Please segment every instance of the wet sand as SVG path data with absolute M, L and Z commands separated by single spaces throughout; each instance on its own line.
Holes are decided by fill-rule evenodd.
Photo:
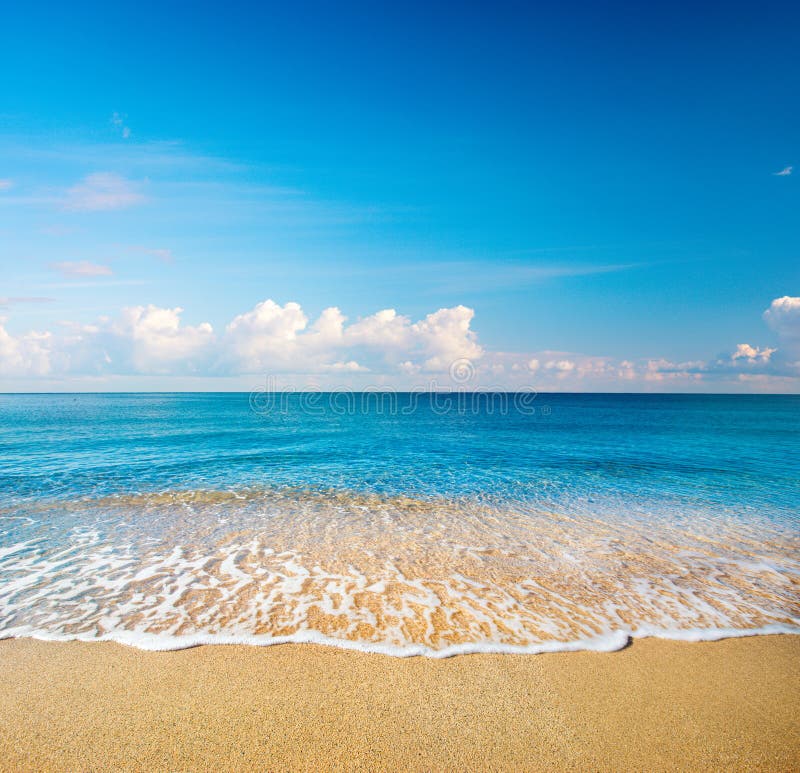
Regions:
M 438 660 L 421 658 L 399 659 L 312 645 L 288 645 L 268 647 L 215 646 L 161 653 L 146 652 L 111 643 L 48 643 L 25 639 L 0 641 L 0 770 L 388 769 L 392 770 L 497 769 L 652 770 L 800 770 L 800 636 L 775 635 L 700 644 L 642 640 L 617 653 L 568 653 L 526 656 L 474 655 Z

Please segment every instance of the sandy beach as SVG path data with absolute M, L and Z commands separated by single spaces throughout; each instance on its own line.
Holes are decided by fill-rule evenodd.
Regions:
M 4 770 L 128 769 L 151 770 L 252 769 L 369 769 L 408 770 L 477 769 L 796 770 L 800 765 L 800 637 L 777 635 L 701 643 L 640 640 L 618 653 L 569 653 L 528 656 L 472 655 L 437 661 L 423 658 L 399 659 L 312 645 L 287 645 L 270 647 L 208 646 L 173 652 L 146 652 L 111 643 L 53 643 L 25 639 L 0 641 L 0 767 Z

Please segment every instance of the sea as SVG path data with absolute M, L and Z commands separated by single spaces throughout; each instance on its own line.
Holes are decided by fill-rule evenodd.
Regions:
M 311 642 L 395 656 L 443 657 L 476 652 L 521 653 L 590 649 L 615 651 L 639 637 L 696 640 L 774 633 L 800 633 L 800 396 L 750 395 L 321 392 L 256 393 L 0 394 L 0 638 L 33 637 L 50 640 L 109 640 L 156 651 L 206 644 Z

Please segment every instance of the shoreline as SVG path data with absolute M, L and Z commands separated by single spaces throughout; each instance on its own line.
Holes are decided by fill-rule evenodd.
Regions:
M 28 639 L 48 643 L 112 643 L 149 652 L 172 652 L 206 646 L 221 647 L 239 646 L 260 648 L 287 645 L 315 645 L 359 653 L 402 659 L 420 657 L 439 660 L 468 655 L 535 655 L 559 653 L 588 652 L 612 653 L 626 648 L 635 642 L 649 639 L 687 643 L 714 642 L 732 639 L 775 635 L 800 636 L 800 626 L 783 623 L 775 623 L 756 628 L 662 629 L 646 626 L 635 631 L 616 630 L 590 638 L 563 641 L 550 640 L 527 645 L 515 645 L 498 642 L 466 642 L 435 649 L 423 644 L 396 645 L 332 637 L 315 630 L 308 630 L 283 636 L 263 635 L 232 636 L 217 634 L 195 634 L 179 636 L 122 631 L 97 637 L 40 633 L 23 627 L 0 632 L 0 642 L 17 639 Z
M 475 654 L 439 659 L 420 657 L 402 659 L 312 644 L 198 646 L 169 652 L 150 652 L 110 642 L 48 642 L 32 639 L 0 640 L 0 770 L 127 769 L 455 769 L 739 769 L 784 770 L 800 768 L 800 637 L 774 634 L 692 643 L 640 638 L 618 652 L 572 652 L 531 655 Z

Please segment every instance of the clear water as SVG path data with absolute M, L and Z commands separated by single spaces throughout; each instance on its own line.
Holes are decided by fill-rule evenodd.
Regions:
M 486 396 L 372 395 L 294 395 L 276 402 L 261 394 L 0 395 L 0 636 L 33 635 L 49 638 L 109 638 L 157 649 L 217 641 L 318 641 L 397 654 L 439 655 L 485 650 L 530 652 L 581 647 L 614 648 L 635 635 L 705 638 L 800 628 L 800 396 L 593 395 Z

